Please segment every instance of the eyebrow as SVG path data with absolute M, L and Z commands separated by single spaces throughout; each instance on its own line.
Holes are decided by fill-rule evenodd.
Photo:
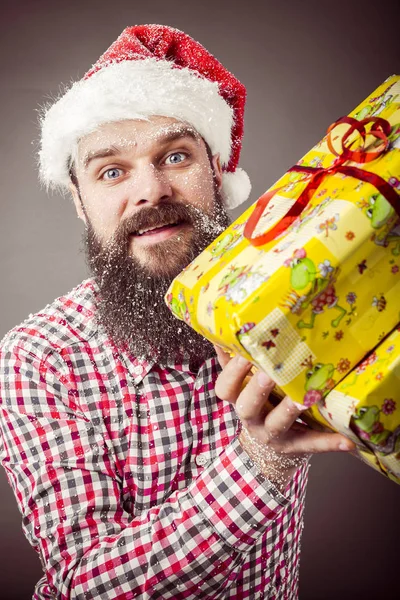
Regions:
M 192 128 L 188 126 L 184 126 L 177 129 L 175 125 L 175 127 L 168 131 L 164 131 L 157 137 L 157 141 L 162 144 L 168 143 L 179 139 L 187 137 L 199 142 L 199 134 Z
M 121 154 L 121 149 L 116 146 L 112 145 L 111 147 L 88 152 L 85 157 L 83 163 L 84 168 L 86 171 L 89 166 L 90 162 L 96 159 L 114 156 Z
M 157 142 L 163 145 L 170 143 L 178 139 L 186 138 L 190 138 L 197 142 L 199 141 L 200 136 L 194 129 L 188 126 L 184 126 L 176 130 L 176 126 L 168 131 L 163 131 L 160 135 L 155 138 Z M 97 159 L 120 155 L 124 151 L 119 146 L 111 145 L 110 147 L 88 152 L 85 157 L 83 163 L 84 169 L 86 170 L 91 162 Z

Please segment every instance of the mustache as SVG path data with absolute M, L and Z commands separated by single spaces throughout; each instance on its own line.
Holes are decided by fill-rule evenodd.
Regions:
M 192 250 L 196 255 L 188 257 L 188 263 L 208 245 L 205 240 L 209 243 L 224 231 L 231 221 L 218 191 L 216 191 L 214 209 L 209 213 L 192 204 L 187 204 L 165 200 L 161 202 L 156 206 L 145 206 L 120 222 L 112 235 L 108 240 L 102 241 L 101 237 L 92 225 L 88 218 L 84 241 L 87 262 L 93 273 L 97 275 L 102 271 L 111 267 L 111 263 L 116 260 L 129 263 L 132 259 L 128 251 L 132 235 L 142 229 L 157 227 L 170 223 L 179 223 L 191 225 L 194 235 Z M 136 263 L 136 268 L 140 269 L 140 265 Z
M 188 206 L 181 204 L 164 202 L 155 207 L 145 207 L 133 215 L 125 219 L 119 226 L 115 233 L 114 238 L 121 241 L 129 239 L 130 235 L 136 233 L 140 230 L 155 227 L 159 227 L 167 223 L 183 223 L 194 224 L 196 217 L 196 212 L 202 212 L 197 210 L 192 206 Z

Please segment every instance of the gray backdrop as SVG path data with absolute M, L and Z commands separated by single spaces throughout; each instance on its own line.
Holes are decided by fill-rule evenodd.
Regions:
M 2 0 L 0 66 L 3 91 L 1 98 L 1 191 L 0 250 L 1 306 L 0 337 L 23 319 L 77 284 L 86 274 L 80 243 L 82 226 L 75 215 L 71 201 L 57 196 L 48 197 L 38 184 L 36 170 L 37 106 L 51 95 L 57 94 L 60 83 L 79 78 L 126 26 L 143 23 L 160 23 L 179 27 L 200 41 L 246 84 L 249 93 L 241 165 L 247 170 L 253 181 L 252 202 L 321 138 L 329 124 L 355 107 L 389 75 L 400 72 L 399 28 L 399 0 L 369 1 L 243 1 L 231 0 L 168 1 L 70 0 L 61 3 L 49 0 Z M 349 455 L 314 456 L 307 497 L 306 522 L 302 546 L 300 600 L 348 600 L 398 596 L 397 585 L 400 528 L 397 516 L 400 488 Z M 22 535 L 17 505 L 1 468 L 0 477 L 0 600 L 28 600 L 41 571 L 38 559 Z

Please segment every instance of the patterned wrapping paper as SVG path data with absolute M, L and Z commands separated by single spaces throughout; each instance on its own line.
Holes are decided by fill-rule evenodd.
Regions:
M 365 462 L 400 484 L 400 327 L 398 327 L 331 391 L 322 402 L 318 402 L 315 406 L 333 429 L 345 435 L 356 443 L 358 456 Z
M 172 283 L 166 295 L 166 302 L 174 314 L 212 342 L 224 347 L 228 352 L 243 355 L 275 380 L 280 389 L 296 401 L 308 405 L 310 416 L 325 426 L 333 427 L 320 410 L 328 394 L 400 321 L 398 297 L 400 293 L 400 221 L 396 211 L 400 201 L 400 76 L 392 76 L 350 114 L 332 126 L 325 137 L 186 268 Z M 400 410 L 397 406 L 394 414 L 400 423 Z

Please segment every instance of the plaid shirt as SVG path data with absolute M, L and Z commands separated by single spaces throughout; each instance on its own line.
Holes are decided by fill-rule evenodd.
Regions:
M 1 343 L 0 382 L 0 456 L 22 514 L 24 534 L 41 558 L 45 575 L 36 586 L 34 598 L 88 599 L 191 599 L 298 598 L 299 551 L 308 465 L 302 466 L 282 494 L 264 478 L 237 441 L 238 420 L 232 405 L 217 398 L 213 389 L 220 370 L 216 357 L 209 358 L 195 374 L 186 363 L 161 365 L 139 360 L 115 347 L 95 318 L 97 288 L 89 279 L 10 332 Z

